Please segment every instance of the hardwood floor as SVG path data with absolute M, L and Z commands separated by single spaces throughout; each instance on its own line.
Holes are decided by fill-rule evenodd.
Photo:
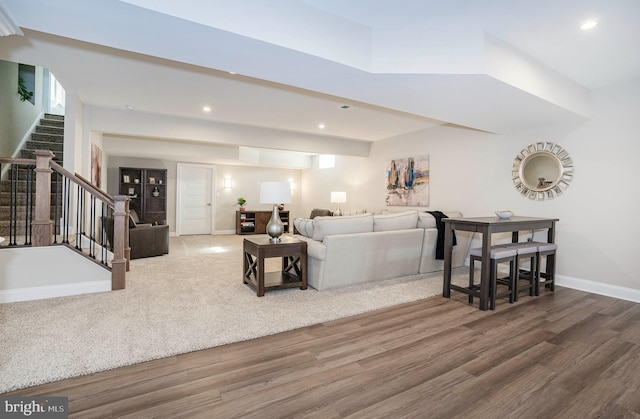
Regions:
M 453 418 L 640 418 L 640 304 L 558 287 L 555 293 L 544 292 L 539 298 L 523 297 L 513 306 L 500 300 L 495 311 L 482 312 L 466 303 L 466 297 L 453 292 L 452 299 L 433 298 L 263 338 L 172 357 L 26 389 L 3 395 L 69 396 L 70 417 L 95 418 L 125 417 L 138 418 L 290 418 Z

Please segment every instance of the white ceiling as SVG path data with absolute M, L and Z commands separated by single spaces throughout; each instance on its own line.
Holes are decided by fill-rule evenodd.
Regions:
M 21 28 L 25 36 L 0 36 L 0 58 L 46 66 L 86 104 L 97 107 L 124 110 L 125 105 L 135 105 L 136 112 L 194 119 L 297 133 L 320 142 L 325 138 L 362 141 L 374 141 L 446 123 L 450 123 L 501 134 L 543 125 L 579 121 L 589 117 L 589 91 L 640 76 L 639 0 L 484 0 L 283 0 L 266 2 L 262 0 L 183 0 L 179 2 L 156 0 L 98 0 L 87 2 L 68 0 L 0 0 L 0 33 L 10 33 L 2 23 L 8 19 Z M 600 24 L 590 32 L 579 30 L 582 20 L 595 17 Z M 218 142 L 256 146 L 237 138 Z M 212 112 L 202 112 L 202 105 L 211 106 Z M 311 145 L 302 151 L 317 152 Z

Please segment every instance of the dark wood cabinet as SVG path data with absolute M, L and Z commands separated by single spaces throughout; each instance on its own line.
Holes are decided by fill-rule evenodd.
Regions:
M 236 234 L 266 234 L 266 227 L 272 215 L 272 211 L 236 211 Z M 285 233 L 290 232 L 289 211 L 279 211 L 280 218 L 284 225 Z
M 120 181 L 119 194 L 129 196 L 130 200 L 130 209 L 135 210 L 142 223 L 152 223 L 156 222 L 160 224 L 166 223 L 166 189 L 167 173 L 166 169 L 158 169 L 136 168 L 120 167 Z

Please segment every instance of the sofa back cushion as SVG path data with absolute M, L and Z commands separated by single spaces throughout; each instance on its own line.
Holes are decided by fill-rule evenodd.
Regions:
M 426 212 L 418 212 L 418 222 L 417 224 L 418 228 L 437 228 L 435 218 L 430 213 Z M 458 211 L 443 211 L 448 217 L 453 218 L 458 218 L 462 217 L 462 213 Z
M 401 212 L 384 214 L 385 215 L 373 215 L 373 225 L 374 231 L 386 231 L 399 230 L 412 229 L 416 228 L 418 220 L 418 212 L 414 210 Z
M 309 218 L 312 219 L 318 216 L 331 216 L 333 215 L 331 210 L 325 209 L 320 209 L 314 208 L 311 212 Z
M 333 217 L 327 216 L 321 216 L 313 219 L 313 240 L 322 241 L 324 237 L 329 235 L 361 233 L 373 231 L 373 216 L 370 214 L 360 214 L 362 215 L 344 216 Z
M 294 226 L 300 235 L 310 238 L 313 238 L 313 230 L 314 232 L 313 224 L 313 220 L 311 219 L 296 218 L 294 221 Z

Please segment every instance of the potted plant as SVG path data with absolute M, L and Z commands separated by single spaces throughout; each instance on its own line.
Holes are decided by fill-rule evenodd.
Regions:
M 23 78 L 19 76 L 18 81 L 18 93 L 22 102 L 29 101 L 30 101 L 33 96 L 33 92 L 28 91 Z
M 237 203 L 240 207 L 240 211 L 245 211 L 245 205 L 247 201 L 243 197 L 239 197 L 237 201 Z

